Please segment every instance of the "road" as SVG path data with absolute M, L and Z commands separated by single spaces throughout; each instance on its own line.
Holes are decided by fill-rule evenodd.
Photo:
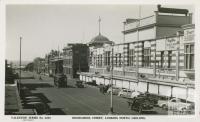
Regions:
M 110 107 L 110 95 L 100 93 L 98 88 L 89 86 L 86 86 L 86 88 L 76 88 L 74 84 L 73 80 L 69 80 L 68 84 L 68 88 L 57 88 L 53 86 L 53 78 L 48 77 L 46 76 L 42 76 L 42 80 L 39 80 L 38 76 L 39 75 L 28 72 L 23 72 L 23 77 L 33 76 L 36 78 L 34 79 L 22 79 L 22 84 L 28 88 L 29 88 L 31 92 L 40 96 L 44 102 L 48 103 L 51 109 L 51 113 L 54 115 L 106 115 L 109 113 Z M 129 109 L 127 104 L 126 99 L 117 96 L 113 96 L 113 102 L 114 114 L 125 115 L 138 115 L 139 113 L 135 111 Z M 166 115 L 168 111 L 165 111 L 159 108 L 155 107 L 154 112 L 146 113 L 143 114 L 151 114 Z

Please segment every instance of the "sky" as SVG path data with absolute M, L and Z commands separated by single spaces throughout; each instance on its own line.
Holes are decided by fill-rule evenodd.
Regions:
M 122 32 L 123 28 L 123 22 L 127 18 L 138 18 L 139 9 L 139 5 L 78 5 L 7 5 L 6 8 L 6 59 L 11 60 L 19 60 L 19 43 L 20 35 L 22 38 L 22 61 L 33 61 L 34 58 L 39 57 L 43 57 L 53 49 L 60 50 L 69 43 L 85 43 L 89 42 L 92 38 L 98 35 L 99 31 L 98 27 L 98 23 L 99 15 L 101 18 L 101 34 L 105 36 L 116 43 L 122 42 L 123 38 Z M 141 17 L 153 15 L 155 10 L 157 10 L 157 5 L 141 5 Z M 189 9 L 189 12 L 194 12 L 194 8 L 192 6 L 188 5 L 173 6 L 169 5 L 162 5 L 162 7 L 169 7 L 182 8 Z

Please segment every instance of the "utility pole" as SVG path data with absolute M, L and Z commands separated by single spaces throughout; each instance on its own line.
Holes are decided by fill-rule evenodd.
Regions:
M 123 32 L 124 30 L 123 37 L 123 79 L 124 77 L 123 81 L 125 78 L 125 50 L 124 52 L 125 48 L 125 26 L 126 22 L 127 21 L 123 22 Z
M 179 55 L 180 45 L 180 32 L 177 32 L 177 39 L 178 37 L 177 42 L 177 46 L 176 59 L 176 81 L 180 80 L 179 79 L 179 57 L 180 53 Z
M 136 73 L 137 78 L 137 82 L 139 82 L 139 53 L 138 55 L 139 51 L 138 53 L 139 49 L 139 28 L 140 24 L 141 12 L 141 7 L 139 4 L 139 16 L 137 26 L 137 49 L 136 62 L 136 69 L 137 75 Z
M 22 37 L 20 37 L 20 59 L 19 66 L 20 72 L 19 70 L 20 74 L 19 72 L 20 75 L 19 78 L 20 76 L 19 81 L 19 93 L 20 95 L 20 91 L 21 87 L 20 89 L 21 85 L 21 45 Z

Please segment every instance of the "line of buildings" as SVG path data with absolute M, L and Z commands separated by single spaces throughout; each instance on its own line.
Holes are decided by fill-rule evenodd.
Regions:
M 192 22 L 192 14 L 188 12 L 188 10 L 184 9 L 164 8 L 158 5 L 158 10 L 151 16 L 138 19 L 127 19 L 123 22 L 124 28 L 122 31 L 124 37 L 120 44 L 115 44 L 114 41 L 110 41 L 107 37 L 103 36 L 100 31 L 98 35 L 91 40 L 88 44 L 69 44 L 64 48 L 62 52 L 52 50 L 49 54 L 46 55 L 44 59 L 39 59 L 40 64 L 37 61 L 37 72 L 48 74 L 53 76 L 57 73 L 63 73 L 72 78 L 79 78 L 84 81 L 87 82 L 94 80 L 99 84 L 109 84 L 112 80 L 114 85 L 130 89 L 134 89 L 143 92 L 148 92 L 165 96 L 176 97 L 190 101 L 194 101 L 194 91 L 195 87 L 194 83 L 195 78 L 194 59 L 194 44 L 195 46 L 194 35 L 195 26 Z

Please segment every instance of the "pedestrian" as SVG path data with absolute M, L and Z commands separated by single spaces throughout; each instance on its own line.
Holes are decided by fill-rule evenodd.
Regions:
M 42 80 L 41 76 L 39 76 L 39 80 Z

